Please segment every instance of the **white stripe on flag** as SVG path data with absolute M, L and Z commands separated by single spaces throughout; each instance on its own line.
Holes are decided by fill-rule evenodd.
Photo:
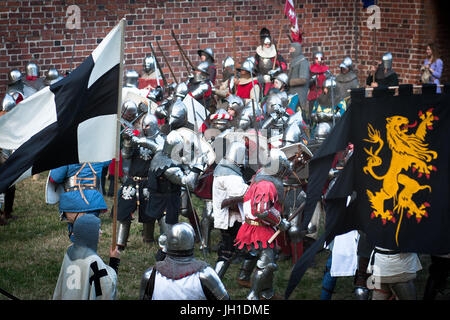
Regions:
M 115 66 L 120 63 L 121 46 L 121 34 L 120 23 L 115 28 L 108 33 L 108 34 L 97 47 L 92 53 L 92 56 L 95 64 L 90 76 L 88 84 L 88 89 L 99 78 Z M 101 61 L 103 63 L 97 63 L 97 61 Z
M 23 180 L 32 176 L 32 167 L 29 168 L 29 169 L 22 174 L 19 178 L 10 185 L 14 185 L 19 182 Z
M 88 119 L 79 124 L 77 129 L 78 151 L 79 162 L 101 162 L 110 160 L 115 157 L 115 150 L 116 148 L 115 143 L 117 116 L 115 113 L 110 115 L 104 115 Z
M 21 102 L 9 112 L 0 117 L 0 148 L 14 150 L 19 148 L 24 143 L 37 133 L 57 121 L 57 116 L 54 95 L 47 86 Z

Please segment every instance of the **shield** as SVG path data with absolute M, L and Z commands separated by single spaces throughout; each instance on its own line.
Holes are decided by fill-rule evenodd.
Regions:
M 155 110 L 158 105 L 140 94 L 140 90 L 136 88 L 133 88 L 125 87 L 123 88 L 122 89 L 122 105 L 125 101 L 130 100 L 134 102 L 135 102 L 138 107 L 139 110 L 147 110 L 150 105 L 151 112 L 154 113 Z
M 184 140 L 183 153 L 184 162 L 187 164 L 196 164 L 200 157 L 206 155 L 206 162 L 208 165 L 212 165 L 216 159 L 216 155 L 211 145 L 205 140 L 200 133 L 197 133 L 190 129 L 183 127 L 175 130 L 180 133 Z
M 224 141 L 226 142 L 225 151 L 225 156 L 226 152 L 226 146 L 230 144 L 234 141 L 240 141 L 246 144 L 248 151 L 248 162 L 250 167 L 256 171 L 270 162 L 269 152 L 270 151 L 268 138 L 260 134 L 258 137 L 254 131 L 236 131 L 227 133 L 224 137 Z M 256 147 L 259 146 L 259 148 Z
M 205 121 L 209 116 L 210 112 L 199 102 L 190 95 L 188 93 L 184 99 L 183 101 L 186 106 L 187 110 L 187 119 L 189 123 L 193 125 L 193 127 L 197 130 L 202 128 Z
M 297 176 L 294 175 L 287 180 L 287 184 L 298 184 L 300 179 L 307 179 L 309 175 L 309 169 L 308 165 L 309 161 L 313 156 L 312 152 L 308 148 L 307 146 L 300 142 L 283 147 L 279 149 L 284 152 L 286 156 L 293 164 L 294 170 Z
M 50 178 L 50 171 L 46 182 L 45 197 L 47 205 L 48 204 L 55 204 L 59 202 L 60 196 L 64 191 L 63 185 L 59 184 L 55 184 Z

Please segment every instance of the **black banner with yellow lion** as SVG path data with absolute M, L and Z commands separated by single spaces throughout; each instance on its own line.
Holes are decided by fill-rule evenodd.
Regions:
M 423 86 L 420 94 L 414 94 L 412 85 L 401 85 L 398 90 L 398 94 L 386 88 L 375 88 L 371 97 L 366 97 L 366 89 L 351 90 L 351 105 L 309 164 L 310 171 L 303 225 L 305 229 L 312 216 L 316 203 L 321 199 L 331 165 L 336 153 L 344 149 L 350 143 L 354 145 L 353 153 L 331 190 L 327 194 L 325 201 L 326 213 L 326 224 L 324 233 L 297 262 L 293 269 L 286 293 L 287 298 L 308 267 L 315 253 L 322 247 L 324 242 L 330 243 L 335 236 L 353 230 L 363 230 L 372 244 L 384 248 L 402 252 L 412 252 L 430 254 L 444 254 L 450 252 L 450 189 L 449 167 L 450 163 L 450 85 L 444 86 L 441 94 L 436 94 L 436 85 Z

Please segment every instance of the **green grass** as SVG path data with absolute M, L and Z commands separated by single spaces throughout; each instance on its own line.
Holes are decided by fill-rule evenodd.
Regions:
M 41 173 L 38 181 L 27 179 L 17 184 L 13 215 L 17 216 L 17 220 L 10 220 L 8 225 L 0 227 L 0 287 L 20 299 L 31 300 L 46 300 L 51 299 L 64 255 L 70 242 L 67 236 L 67 224 L 60 221 L 57 205 L 46 205 L 45 200 L 45 181 L 48 173 Z M 140 281 L 143 272 L 155 263 L 154 255 L 158 249 L 156 245 L 143 244 L 141 235 L 142 226 L 137 220 L 133 221 L 127 249 L 121 253 L 121 261 L 119 269 L 118 300 L 138 300 Z M 291 300 L 319 300 L 324 267 L 329 252 L 324 250 L 315 256 L 315 265 L 308 269 L 302 280 L 290 297 Z M 245 300 L 249 289 L 240 287 L 236 281 L 240 265 L 232 263 L 223 281 L 232 299 L 237 300 Z M 109 248 L 111 244 L 112 220 L 108 212 L 101 215 L 103 233 L 98 248 L 99 255 L 107 262 L 109 258 Z M 292 261 L 281 261 L 275 276 L 274 285 L 277 293 L 283 296 L 290 276 L 292 265 Z M 333 300 L 353 300 L 353 277 L 343 277 L 338 279 Z M 416 282 L 419 298 L 422 297 L 424 284 L 428 273 L 429 256 L 420 256 L 424 269 L 418 273 Z M 213 267 L 218 254 L 214 251 L 209 254 L 206 261 Z M 212 231 L 212 246 L 218 243 L 220 235 L 217 229 Z M 202 202 L 198 199 L 194 199 L 194 204 L 201 213 Z M 204 259 L 196 244 L 196 257 Z M 109 208 L 112 206 L 112 198 L 106 198 Z M 155 236 L 159 236 L 159 228 L 155 226 Z M 8 299 L 0 293 L 0 300 Z M 180 221 L 187 221 L 183 216 Z

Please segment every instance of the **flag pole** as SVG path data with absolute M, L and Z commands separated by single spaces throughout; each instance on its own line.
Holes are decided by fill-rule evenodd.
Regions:
M 125 18 L 122 18 L 119 23 L 120 23 L 121 36 L 120 51 L 119 77 L 118 82 L 118 91 L 117 114 L 116 141 L 115 165 L 114 172 L 114 189 L 113 212 L 112 241 L 112 250 L 115 250 L 117 242 L 116 232 L 117 226 L 118 193 L 119 168 L 120 158 L 120 133 L 121 125 L 120 121 L 121 117 L 121 110 L 123 79 L 123 68 L 124 46 L 125 22 Z

